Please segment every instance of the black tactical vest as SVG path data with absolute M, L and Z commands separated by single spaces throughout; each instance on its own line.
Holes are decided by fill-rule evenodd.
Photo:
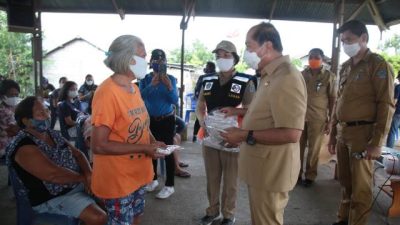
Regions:
M 203 91 L 203 95 L 206 101 L 207 109 L 208 113 L 209 112 L 214 109 L 229 106 L 233 107 L 237 107 L 242 101 L 246 87 L 248 82 L 252 82 L 252 76 L 247 74 L 239 73 L 235 73 L 235 75 L 225 84 L 221 86 L 219 80 L 218 74 L 210 74 L 203 77 L 202 83 Z

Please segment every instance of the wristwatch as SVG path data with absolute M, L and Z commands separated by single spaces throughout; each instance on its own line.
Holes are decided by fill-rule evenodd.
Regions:
M 246 139 L 246 143 L 249 145 L 255 145 L 256 143 L 256 141 L 253 135 L 253 132 L 255 131 L 251 130 L 248 132 L 248 134 Z

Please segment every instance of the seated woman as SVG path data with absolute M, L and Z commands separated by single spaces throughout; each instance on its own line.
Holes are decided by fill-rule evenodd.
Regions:
M 50 125 L 50 117 L 49 110 L 44 106 L 42 98 L 32 96 L 26 98 L 16 107 L 15 116 L 18 125 L 22 128 L 6 150 L 6 157 L 8 168 L 13 171 L 17 176 L 17 180 L 22 183 L 26 190 L 27 197 L 34 211 L 38 213 L 47 213 L 58 214 L 78 218 L 86 224 L 105 224 L 107 220 L 106 214 L 85 191 L 85 188 L 89 189 L 91 181 L 91 169 L 88 162 L 83 154 L 71 145 L 61 136 L 59 132 L 49 129 Z
M 76 131 L 76 121 L 79 115 L 82 114 L 81 110 L 81 106 L 80 102 L 78 98 L 77 84 L 72 81 L 67 81 L 63 86 L 60 92 L 59 101 L 60 102 L 58 107 L 59 111 L 59 115 L 60 127 L 61 133 L 66 139 L 71 140 L 77 136 Z
M 5 79 L 7 80 L 0 81 L 0 158 L 2 163 L 5 156 L 5 149 L 9 144 L 13 136 L 15 136 L 19 129 L 15 122 L 14 115 L 15 106 L 17 105 L 20 100 L 19 96 L 20 88 L 18 84 L 13 80 Z

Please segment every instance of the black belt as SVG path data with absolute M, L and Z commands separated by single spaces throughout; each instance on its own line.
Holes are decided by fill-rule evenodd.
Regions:
M 351 121 L 347 122 L 340 122 L 340 123 L 350 127 L 352 126 L 356 126 L 365 125 L 373 124 L 376 122 L 370 121 Z
M 174 111 L 171 111 L 173 112 L 164 115 L 158 116 L 157 117 L 151 116 L 151 120 L 152 119 L 156 121 L 160 121 L 172 116 L 174 116 Z

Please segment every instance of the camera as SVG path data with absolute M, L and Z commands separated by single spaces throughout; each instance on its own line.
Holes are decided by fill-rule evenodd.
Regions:
M 159 62 L 158 67 L 158 73 L 161 75 L 166 75 L 167 70 L 167 66 L 165 62 Z
M 159 60 L 152 60 L 151 65 L 151 69 L 152 67 L 154 71 L 161 75 L 166 75 L 167 67 L 166 61 L 162 59 L 157 59 Z

